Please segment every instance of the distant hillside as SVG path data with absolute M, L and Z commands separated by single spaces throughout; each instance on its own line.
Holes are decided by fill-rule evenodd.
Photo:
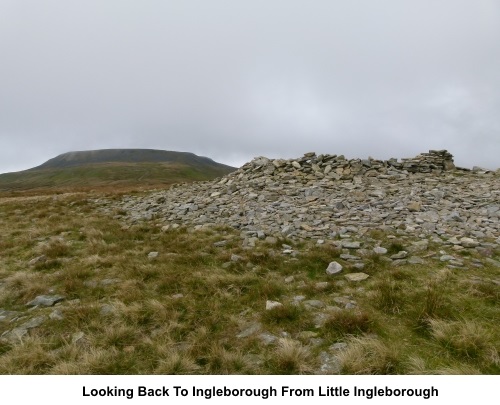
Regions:
M 50 169 L 71 167 L 89 165 L 103 163 L 170 163 L 185 164 L 190 166 L 204 168 L 211 167 L 219 169 L 223 168 L 227 168 L 230 173 L 234 168 L 218 163 L 206 157 L 198 156 L 192 153 L 147 149 L 104 149 L 102 150 L 78 151 L 65 153 L 49 160 L 41 165 L 28 170 Z
M 59 155 L 36 167 L 23 171 L 11 173 L 0 174 L 0 192 L 10 192 L 36 190 L 67 190 L 97 188 L 148 188 L 182 182 L 209 180 L 225 175 L 235 170 L 233 167 L 218 163 L 206 157 L 198 156 L 192 153 L 145 149 L 106 149 L 101 150 L 70 152 Z

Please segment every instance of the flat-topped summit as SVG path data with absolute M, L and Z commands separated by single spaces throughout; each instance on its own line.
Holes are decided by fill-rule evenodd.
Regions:
M 192 153 L 149 149 L 105 149 L 99 150 L 68 152 L 55 157 L 38 166 L 28 170 L 12 173 L 0 174 L 0 191 L 12 192 L 37 190 L 51 192 L 56 190 L 69 191 L 99 188 L 124 189 L 136 189 L 164 187 L 173 183 L 210 180 L 227 174 L 237 169 L 217 162 L 206 157 L 198 156 Z
M 192 154 L 194 153 L 149 149 L 103 149 L 101 150 L 77 151 L 68 152 L 57 156 L 30 170 L 35 170 L 53 168 L 62 168 L 107 163 L 168 163 L 187 164 L 193 166 L 209 166 L 213 167 L 234 169 L 228 166 L 218 163 L 209 158 Z

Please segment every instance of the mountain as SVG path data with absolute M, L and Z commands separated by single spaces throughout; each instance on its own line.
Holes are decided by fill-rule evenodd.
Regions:
M 218 163 L 206 157 L 198 156 L 192 153 L 147 149 L 105 149 L 103 150 L 79 151 L 65 153 L 55 157 L 36 167 L 23 171 L 11 173 L 0 174 L 0 192 L 8 192 L 36 190 L 65 191 L 98 188 L 149 188 L 166 186 L 174 183 L 209 180 L 226 175 L 237 168 Z
M 202 169 L 207 168 L 214 168 L 218 169 L 225 168 L 231 169 L 227 172 L 231 172 L 234 168 L 218 163 L 206 157 L 198 156 L 192 153 L 186 152 L 180 152 L 149 149 L 105 149 L 101 150 L 79 151 L 65 153 L 57 156 L 36 167 L 28 170 L 33 170 L 63 168 L 96 164 L 109 163 L 171 163 L 184 164 Z

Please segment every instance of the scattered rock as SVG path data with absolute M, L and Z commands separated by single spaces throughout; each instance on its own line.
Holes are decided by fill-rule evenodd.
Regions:
M 406 258 L 408 256 L 408 252 L 403 250 L 404 251 L 399 251 L 398 253 L 391 256 L 389 257 L 393 260 L 397 260 Z
M 407 206 L 408 210 L 411 212 L 421 211 L 422 207 L 422 206 L 421 202 L 415 201 L 411 201 Z
M 258 336 L 264 345 L 270 345 L 275 343 L 278 339 L 276 336 L 268 332 L 264 332 L 258 335 Z
M 337 274 L 341 272 L 343 268 L 338 262 L 332 261 L 334 262 L 330 262 L 326 270 L 326 273 L 330 275 L 332 275 Z
M 348 345 L 347 343 L 343 342 L 337 342 L 329 347 L 329 350 L 332 351 L 341 351 L 346 349 Z
M 460 240 L 462 246 L 466 248 L 473 248 L 479 246 L 479 242 L 467 237 L 462 237 Z
M 63 320 L 64 318 L 63 314 L 62 313 L 59 309 L 56 309 L 49 314 L 49 318 L 53 320 Z
M 46 320 L 46 316 L 38 316 L 31 319 L 26 322 L 2 335 L 1 340 L 8 342 L 13 344 L 22 342 L 22 338 L 28 334 L 29 330 L 35 328 L 39 326 Z
M 328 374 L 326 375 L 335 374 L 340 374 L 341 370 L 341 365 L 340 361 L 336 355 L 324 351 L 319 354 L 320 365 L 321 364 L 317 374 Z
M 86 341 L 84 332 L 80 331 L 81 332 L 77 332 L 72 335 L 72 343 L 76 345 L 82 346 L 85 345 Z
M 106 316 L 112 314 L 116 311 L 114 307 L 112 305 L 108 304 L 104 304 L 101 306 L 100 313 L 101 315 Z
M 231 259 L 232 262 L 238 262 L 244 259 L 242 258 L 244 257 L 234 254 L 232 254 L 230 259 Z
M 319 300 L 306 300 L 304 301 L 303 302 L 304 306 L 308 307 L 306 308 L 317 309 L 324 308 L 325 306 L 324 302 L 323 302 Z
M 408 263 L 411 264 L 417 265 L 418 264 L 424 264 L 425 262 L 422 258 L 415 256 L 413 256 L 408 259 Z
M 256 322 L 243 329 L 238 335 L 235 336 L 238 338 L 245 338 L 255 334 L 260 331 L 262 327 L 260 323 Z
M 341 242 L 342 247 L 348 249 L 359 249 L 361 245 L 361 242 L 353 241 L 347 241 L 345 240 Z
M 283 306 L 283 304 L 279 302 L 275 301 L 267 300 L 266 303 L 266 310 L 270 310 L 275 308 Z
M 26 304 L 28 306 L 44 306 L 48 307 L 52 306 L 61 301 L 64 300 L 64 297 L 59 295 L 40 295 L 35 298 L 35 299 L 31 301 Z

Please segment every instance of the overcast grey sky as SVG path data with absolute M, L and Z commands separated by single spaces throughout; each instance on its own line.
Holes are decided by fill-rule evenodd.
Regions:
M 410 157 L 430 149 L 449 149 L 459 166 L 500 168 L 500 0 L 136 0 L 0 0 L 0 172 L 24 170 L 66 151 L 111 148 L 150 148 L 194 152 L 237 167 L 256 156 L 291 158 L 310 151 L 366 158 Z

